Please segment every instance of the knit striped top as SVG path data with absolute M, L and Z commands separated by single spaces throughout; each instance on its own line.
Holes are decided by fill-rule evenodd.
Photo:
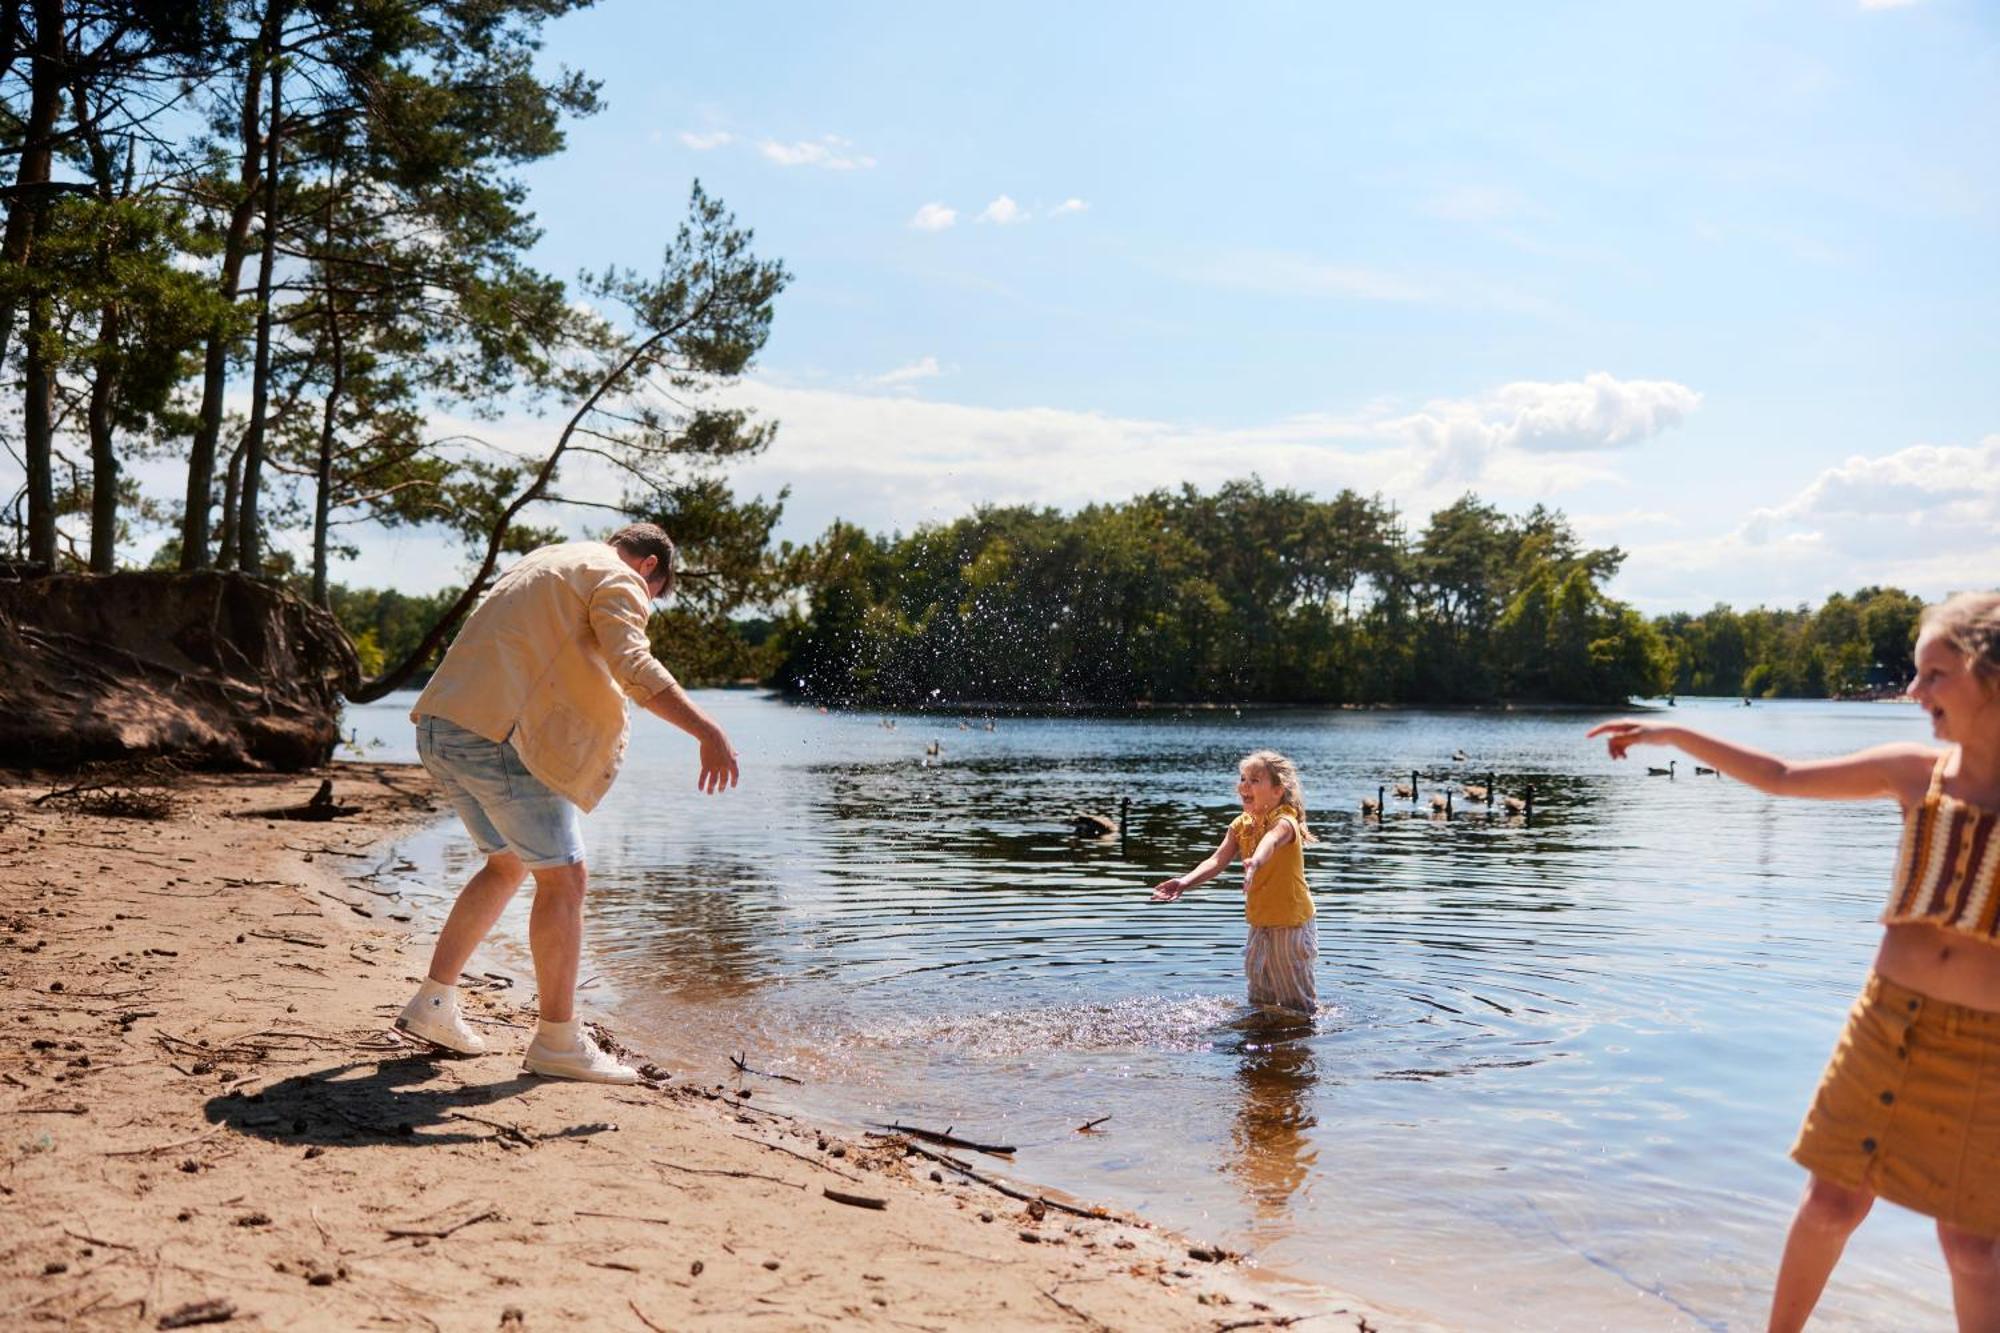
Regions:
M 1881 919 L 1883 924 L 1926 923 L 1994 941 L 2000 922 L 2000 837 L 1995 834 L 2000 812 L 1969 805 L 1941 791 L 1948 751 L 1939 759 L 1923 802 L 1906 811 L 1891 897 Z

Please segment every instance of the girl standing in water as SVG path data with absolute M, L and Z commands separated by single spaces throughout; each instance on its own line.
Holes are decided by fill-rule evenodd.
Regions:
M 1244 891 L 1249 933 L 1244 956 L 1250 1004 L 1312 1014 L 1318 1007 L 1313 971 L 1318 952 L 1314 908 L 1304 875 L 1302 845 L 1314 840 L 1307 827 L 1303 793 L 1295 764 L 1276 751 L 1259 750 L 1240 761 L 1237 792 L 1243 807 L 1215 851 L 1191 872 L 1161 882 L 1153 889 L 1152 902 L 1176 901 L 1186 890 L 1214 878 L 1239 855 L 1244 858 Z
M 1811 1174 L 1781 1259 L 1769 1327 L 1783 1333 L 1803 1328 L 1852 1232 L 1880 1196 L 1936 1219 L 1960 1330 L 2000 1333 L 2000 827 L 2000 594 L 1962 594 L 1924 611 L 1908 694 L 1928 711 L 1938 745 L 1890 744 L 1831 759 L 1791 762 L 1686 728 L 1628 718 L 1592 729 L 1619 759 L 1634 745 L 1665 744 L 1767 793 L 1823 799 L 1894 799 L 1904 809 L 1902 839 L 1874 968 L 1853 1009 L 1791 1153 Z

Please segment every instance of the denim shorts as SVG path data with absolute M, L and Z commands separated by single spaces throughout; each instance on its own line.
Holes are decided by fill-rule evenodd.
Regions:
M 417 720 L 418 755 L 460 817 L 479 850 L 489 856 L 509 849 L 530 869 L 550 869 L 584 861 L 579 809 L 572 802 L 554 792 L 528 771 L 511 742 L 494 742 L 443 718 L 426 715 Z

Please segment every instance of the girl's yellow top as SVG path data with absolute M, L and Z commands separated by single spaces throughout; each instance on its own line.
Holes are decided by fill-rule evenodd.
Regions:
M 1282 803 L 1261 820 L 1246 812 L 1236 817 L 1229 829 L 1244 860 L 1252 856 L 1264 836 L 1278 820 L 1291 820 L 1294 836 L 1272 855 L 1252 881 L 1246 899 L 1246 918 L 1251 926 L 1292 927 L 1303 925 L 1313 918 L 1315 911 L 1304 875 L 1300 812 L 1293 805 Z

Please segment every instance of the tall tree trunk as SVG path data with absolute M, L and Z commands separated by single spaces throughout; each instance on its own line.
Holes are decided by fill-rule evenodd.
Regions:
M 323 607 L 330 607 L 328 592 L 328 543 L 332 478 L 332 463 L 337 434 L 337 412 L 344 390 L 345 359 L 339 313 L 329 292 L 329 334 L 331 346 L 331 378 L 326 398 L 316 468 L 312 568 L 312 601 Z
M 34 229 L 44 200 L 32 188 L 49 182 L 53 155 L 54 129 L 59 111 L 65 70 L 64 25 L 60 0 L 35 0 L 36 30 L 27 48 L 31 58 L 29 115 L 22 131 L 20 158 L 15 181 L 16 192 L 9 205 L 4 239 L 0 239 L 0 258 L 10 265 L 24 265 L 31 251 Z M 0 362 L 4 362 L 16 309 L 12 296 L 0 301 Z M 18 3 L 9 3 L 5 17 L 9 30 L 8 64 L 12 64 L 21 37 Z
M 50 329 L 49 297 L 35 293 L 29 297 L 28 344 L 25 353 L 25 394 L 22 407 L 27 489 L 28 560 L 53 568 L 55 553 L 53 470 L 54 370 L 45 347 Z M 55 125 L 67 72 L 66 23 L 62 0 L 34 0 L 35 30 L 32 52 L 30 109 L 15 183 L 22 188 L 44 185 L 50 180 Z M 0 254 L 10 265 L 25 266 L 31 257 L 34 238 L 47 205 L 46 196 L 30 188 L 17 193 L 9 208 L 5 238 L 0 240 Z M 4 360 L 15 310 L 10 300 L 0 310 L 0 362 Z
M 322 266 L 322 299 L 325 305 L 331 356 L 331 376 L 326 398 L 315 473 L 314 515 L 311 595 L 314 603 L 330 609 L 328 590 L 328 540 L 330 517 L 333 455 L 337 436 L 338 407 L 344 392 L 345 360 L 338 297 L 335 293 L 331 260 L 335 244 L 334 209 L 340 166 L 338 148 L 329 166 L 324 214 L 325 241 L 328 259 Z
M 282 63 L 274 60 L 270 70 L 270 107 L 264 187 L 264 217 L 256 302 L 258 314 L 253 375 L 253 403 L 246 438 L 238 533 L 238 568 L 254 577 L 263 574 L 258 506 L 270 395 L 272 318 L 271 301 L 278 228 L 278 185 L 282 107 L 281 98 Z
M 98 337 L 99 362 L 87 415 L 92 461 L 92 495 L 90 569 L 94 573 L 111 573 L 115 567 L 119 466 L 115 448 L 113 415 L 118 377 L 116 345 L 121 323 L 118 303 L 111 299 L 102 308 Z
M 92 573 L 109 573 L 115 570 L 119 466 L 115 446 L 115 408 L 122 365 L 118 342 L 122 332 L 123 310 L 118 296 L 108 296 L 102 304 L 93 366 L 94 376 L 86 417 L 92 460 L 91 530 L 89 567 Z M 87 149 L 99 201 L 108 207 L 122 197 L 130 198 L 136 173 L 136 144 L 128 139 L 122 187 L 113 174 L 112 154 L 93 121 L 84 85 L 79 81 L 72 85 L 78 133 Z M 107 230 L 101 233 L 96 255 L 98 273 L 107 291 L 113 291 L 112 240 Z
M 53 431 L 55 388 L 54 372 L 45 351 L 48 339 L 50 296 L 40 292 L 30 295 L 25 355 L 24 442 L 26 454 L 28 530 L 27 560 L 52 570 L 55 562 L 56 540 L 53 488 Z
M 204 361 L 203 391 L 197 428 L 191 443 L 182 535 L 181 568 L 188 571 L 209 566 L 210 515 L 216 449 L 221 430 L 230 335 L 227 319 L 219 318 L 209 332 Z M 238 196 L 225 237 L 219 288 L 226 301 L 237 299 L 262 170 L 262 86 L 279 30 L 281 0 L 271 0 L 257 41 L 253 45 L 244 78 L 243 108 L 239 125 L 241 149 Z
M 232 451 L 225 470 L 224 502 L 221 508 L 222 522 L 214 562 L 220 569 L 229 570 L 235 568 L 236 540 L 235 525 L 240 514 L 239 497 L 243 447 L 241 440 Z

